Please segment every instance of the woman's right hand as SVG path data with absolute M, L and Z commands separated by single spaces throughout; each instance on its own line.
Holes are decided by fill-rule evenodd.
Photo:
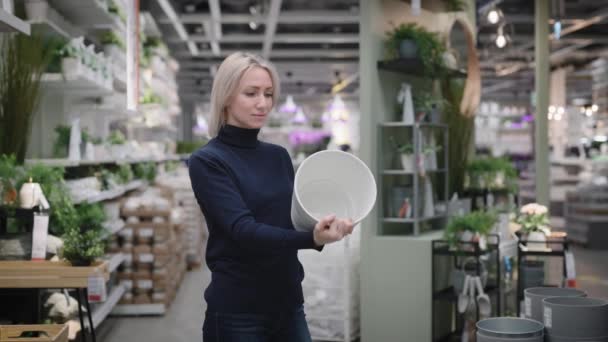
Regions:
M 348 219 L 336 219 L 336 215 L 329 215 L 320 220 L 315 226 L 313 231 L 314 241 L 317 246 L 320 246 L 341 240 L 346 235 L 352 233 L 353 227 L 352 221 Z

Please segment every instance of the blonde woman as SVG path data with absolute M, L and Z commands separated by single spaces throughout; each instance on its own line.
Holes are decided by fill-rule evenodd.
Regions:
M 307 342 L 311 340 L 303 309 L 303 298 L 301 282 L 305 274 L 296 254 L 299 249 L 322 249 L 323 245 L 337 241 L 353 231 L 352 220 L 330 216 L 321 219 L 310 233 L 295 231 L 290 218 L 291 199 L 293 190 L 294 172 L 290 156 L 284 148 L 258 140 L 258 134 L 279 96 L 279 80 L 274 67 L 262 58 L 248 53 L 238 52 L 226 58 L 219 68 L 215 77 L 211 94 L 211 111 L 210 130 L 212 137 L 208 144 L 193 154 L 189 161 L 189 171 L 194 193 L 208 224 L 209 232 L 206 259 L 212 275 L 211 283 L 204 293 L 207 307 L 203 329 L 203 341 L 208 342 L 224 341 L 237 342 Z

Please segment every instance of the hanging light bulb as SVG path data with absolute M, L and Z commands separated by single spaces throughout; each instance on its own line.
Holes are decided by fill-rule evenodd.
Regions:
M 252 22 L 249 22 L 249 26 L 251 30 L 256 30 L 258 28 L 258 24 L 254 21 L 250 21 Z
M 339 95 L 335 95 L 333 100 L 329 107 L 329 111 L 331 114 L 332 119 L 335 121 L 348 121 L 349 117 L 349 114 L 346 108 L 346 106 L 344 102 Z
M 294 101 L 292 96 L 290 95 L 288 95 L 286 100 L 285 102 L 279 109 L 280 112 L 289 113 L 295 113 L 298 109 L 298 108 Z
M 503 30 L 503 26 L 500 26 L 498 29 L 498 35 L 497 33 L 496 43 L 497 47 L 502 49 L 503 48 L 507 45 L 507 37 L 504 35 Z
M 597 112 L 599 109 L 598 105 L 594 104 L 591 106 L 591 110 L 594 112 Z
M 488 12 L 487 19 L 490 24 L 496 24 L 499 22 L 501 15 L 500 11 L 498 9 L 494 8 Z

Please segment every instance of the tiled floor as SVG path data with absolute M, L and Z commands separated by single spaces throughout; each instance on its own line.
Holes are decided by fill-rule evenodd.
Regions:
M 98 332 L 100 342 L 179 342 L 202 341 L 201 329 L 204 311 L 204 302 L 202 298 L 203 289 L 207 286 L 211 275 L 206 268 L 188 273 L 174 303 L 164 317 L 146 317 L 110 318 L 103 323 Z M 608 260 L 608 251 L 590 250 L 574 246 L 572 248 L 575 256 L 578 287 L 587 292 L 590 297 L 608 298 L 608 268 L 606 264 Z

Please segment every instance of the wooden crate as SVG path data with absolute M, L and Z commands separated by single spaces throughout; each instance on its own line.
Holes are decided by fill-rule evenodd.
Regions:
M 0 326 L 0 342 L 68 342 L 68 325 L 6 325 L 4 326 Z M 25 332 L 40 332 L 41 337 L 31 337 L 27 338 L 19 337 Z
M 99 261 L 90 266 L 83 267 L 79 266 L 72 266 L 66 262 L 36 261 L 0 261 L 0 288 L 86 288 L 88 285 L 88 277 L 97 273 L 103 274 L 105 280 L 109 281 L 109 270 L 107 261 Z

